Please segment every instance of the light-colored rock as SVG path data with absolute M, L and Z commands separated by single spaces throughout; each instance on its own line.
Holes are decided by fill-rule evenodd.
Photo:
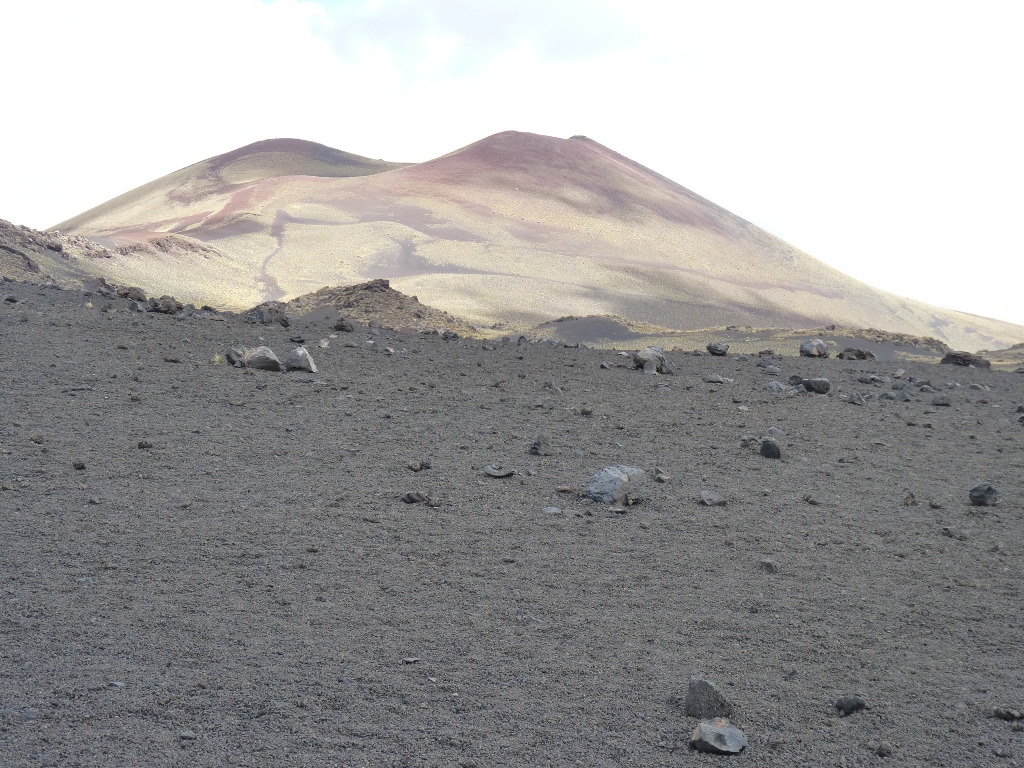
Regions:
M 826 342 L 819 338 L 806 340 L 801 344 L 799 352 L 802 357 L 824 358 L 829 357 L 829 350 Z
M 307 349 L 303 346 L 298 346 L 287 354 L 283 362 L 284 368 L 289 371 L 296 370 L 316 373 L 318 369 Z
M 588 496 L 595 501 L 606 503 L 625 504 L 628 499 L 628 492 L 642 481 L 646 476 L 644 470 L 634 467 L 617 465 L 604 468 L 592 476 L 588 485 Z
M 651 374 L 659 373 L 664 374 L 672 373 L 673 367 L 668 361 L 665 356 L 664 349 L 656 346 L 651 346 L 638 351 L 632 354 L 632 360 L 635 368 L 643 369 L 644 373 Z
M 691 746 L 699 752 L 724 755 L 739 754 L 747 745 L 747 739 L 740 729 L 730 724 L 728 718 L 717 718 L 711 721 L 702 722 L 696 727 L 691 736 Z

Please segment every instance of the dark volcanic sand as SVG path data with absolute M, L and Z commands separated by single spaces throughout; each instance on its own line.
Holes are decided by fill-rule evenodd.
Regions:
M 409 336 L 340 334 L 325 351 L 315 346 L 328 328 L 272 327 L 128 313 L 126 301 L 18 285 L 0 285 L 22 301 L 0 305 L 0 648 L 0 762 L 5 766 L 787 766 L 1016 766 L 1024 762 L 1024 733 L 990 715 L 993 707 L 1024 708 L 1021 576 L 1024 431 L 1013 411 L 1024 398 L 1024 375 L 903 363 L 912 375 L 962 383 L 950 408 L 931 408 L 931 394 L 906 404 L 847 405 L 834 396 L 771 395 L 754 359 L 675 356 L 676 375 L 652 376 L 599 363 L 626 360 L 609 352 Z M 699 755 L 686 745 L 695 724 L 678 704 L 691 674 L 704 674 L 728 692 L 751 746 L 738 758 Z M 644 501 L 620 515 L 557 487 L 581 489 L 594 471 L 617 462 L 669 471 L 674 481 L 643 486 Z M 320 374 L 247 372 L 210 362 L 232 344 L 255 345 L 260 334 L 281 355 L 290 335 L 306 336 Z M 781 359 L 782 374 L 822 374 L 849 391 L 882 392 L 854 381 L 866 372 L 891 373 L 892 363 Z M 773 425 L 785 431 L 782 462 L 763 458 L 738 440 Z M 984 480 L 1000 489 L 1003 502 L 987 510 L 968 507 L 967 490 Z M 832 706 L 838 697 L 862 693 L 871 708 L 841 719 Z M 480 468 L 497 459 L 518 472 L 510 480 L 487 478 Z M 442 501 L 439 509 L 401 503 L 406 491 L 421 491 Z M 539 432 L 550 437 L 553 456 L 528 456 L 526 448 Z M 704 488 L 726 496 L 725 508 L 698 505 Z M 701 383 L 712 372 L 736 379 L 724 386 Z M 965 541 L 943 535 L 943 525 L 963 528 Z M 415 474 L 406 464 L 429 459 L 431 468 Z M 881 742 L 892 744 L 892 758 L 874 754 Z

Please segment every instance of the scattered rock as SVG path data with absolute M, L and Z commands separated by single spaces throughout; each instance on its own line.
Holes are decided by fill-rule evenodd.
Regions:
M 626 504 L 629 499 L 628 492 L 636 485 L 640 484 L 647 475 L 642 469 L 621 465 L 607 467 L 594 474 L 591 478 L 588 485 L 588 496 L 595 501 L 606 503 Z
M 496 462 L 483 467 L 483 472 L 489 476 L 495 478 L 506 478 L 511 477 L 515 474 L 514 470 L 503 467 L 500 462 Z
M 548 440 L 544 435 L 538 435 L 531 443 L 527 450 L 528 454 L 542 456 L 547 456 L 551 455 L 551 452 Z
M 760 569 L 765 572 L 770 574 L 774 574 L 778 573 L 779 569 L 777 562 L 771 559 L 766 558 L 759 561 L 759 565 Z
M 290 371 L 295 370 L 316 373 L 318 369 L 307 349 L 303 346 L 299 346 L 287 354 L 283 362 L 285 370 Z
M 164 295 L 158 298 L 149 298 L 149 311 L 164 314 L 174 315 L 181 311 L 184 306 L 181 302 L 177 301 L 174 296 Z
M 767 383 L 766 387 L 770 392 L 777 393 L 791 392 L 792 390 L 780 381 L 774 380 Z
M 197 735 L 193 730 L 186 729 L 179 732 L 180 739 L 185 740 L 197 740 Z
M 804 357 L 823 358 L 829 357 L 830 353 L 827 345 L 821 338 L 806 340 L 801 344 L 799 352 L 800 356 Z
M 404 503 L 411 504 L 424 504 L 430 507 L 439 507 L 441 502 L 421 492 L 407 492 L 400 498 Z
M 711 342 L 706 347 L 709 354 L 713 356 L 726 356 L 729 349 L 729 345 L 723 342 Z
M 842 697 L 836 701 L 834 706 L 839 712 L 841 716 L 845 717 L 867 708 L 867 702 L 861 695 L 850 695 Z
M 939 407 L 951 407 L 952 403 L 950 397 L 946 395 L 937 395 L 931 400 L 931 405 Z
M 654 477 L 655 482 L 662 483 L 668 483 L 672 481 L 672 476 L 662 468 L 656 466 Z
M 700 495 L 702 503 L 706 506 L 726 506 L 727 502 L 726 498 L 715 492 L 708 490 L 703 490 Z
M 420 460 L 417 461 L 411 461 L 407 464 L 407 468 L 414 472 L 418 472 L 422 471 L 431 467 L 430 461 Z
M 894 747 L 889 743 L 884 741 L 879 743 L 875 749 L 875 754 L 880 757 L 890 757 L 894 752 Z
M 804 379 L 802 382 L 803 387 L 808 391 L 818 394 L 827 394 L 831 387 L 829 379 L 825 378 L 814 378 L 810 379 Z
M 738 754 L 747 746 L 747 739 L 740 729 L 730 724 L 729 720 L 725 718 L 716 718 L 715 720 L 700 723 L 692 733 L 690 743 L 693 748 L 700 752 L 725 755 Z
M 354 331 L 355 329 L 352 323 L 344 317 L 340 317 L 333 326 L 334 331 L 350 333 Z
M 279 302 L 267 302 L 257 306 L 245 313 L 244 317 L 249 322 L 264 325 L 280 324 L 283 327 L 289 327 L 290 321 L 284 309 L 284 305 Z
M 995 487 L 987 483 L 982 483 L 970 490 L 969 496 L 971 504 L 975 506 L 993 506 L 997 504 L 999 499 L 999 492 Z
M 980 368 L 991 368 L 991 361 L 974 354 L 964 351 L 951 351 L 944 356 L 939 363 Z
M 1007 721 L 1015 721 L 1024 719 L 1024 710 L 1007 708 L 995 708 L 992 712 L 993 717 Z
M 781 451 L 777 443 L 773 440 L 764 440 L 761 444 L 759 452 L 762 457 L 773 459 L 781 459 Z
M 727 717 L 733 714 L 734 706 L 716 684 L 701 677 L 692 677 L 689 682 L 685 703 L 685 711 L 688 716 L 700 719 Z
M 836 356 L 840 359 L 849 360 L 875 360 L 876 358 L 875 354 L 868 350 L 859 349 L 848 347 Z
M 76 470 L 81 471 L 86 469 L 86 465 L 84 461 L 80 459 L 76 459 L 72 461 L 72 467 Z
M 260 346 L 255 348 L 240 347 L 230 349 L 225 356 L 229 363 L 236 367 L 250 368 L 275 371 L 283 371 L 282 362 L 268 346 Z
M 703 383 L 720 384 L 725 384 L 731 380 L 719 375 L 708 375 L 703 377 Z
M 147 450 L 152 448 L 153 444 L 146 440 L 140 440 L 137 445 L 140 450 Z
M 672 373 L 674 369 L 665 356 L 663 347 L 651 346 L 633 353 L 632 358 L 634 368 L 641 369 L 647 374 L 668 374 Z

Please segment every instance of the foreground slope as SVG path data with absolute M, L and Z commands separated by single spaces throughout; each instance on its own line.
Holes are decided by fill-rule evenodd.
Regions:
M 264 300 L 294 297 L 323 287 L 386 277 L 403 292 L 483 326 L 529 327 L 565 315 L 612 315 L 676 330 L 726 326 L 809 328 L 829 323 L 932 336 L 958 348 L 1000 347 L 1024 340 L 1024 327 L 937 308 L 879 291 L 844 275 L 677 184 L 583 136 L 567 140 L 507 131 L 426 163 L 404 167 L 358 166 L 366 175 L 344 177 L 316 172 L 315 164 L 267 158 L 258 145 L 205 161 L 152 183 L 56 227 L 112 246 L 144 241 L 162 233 L 179 233 L 216 249 L 217 255 L 156 257 L 150 252 L 130 253 L 102 265 L 112 278 L 202 303 L 241 308 Z M 290 141 L 295 154 L 304 158 L 305 143 Z
M 1024 735 L 992 709 L 1024 710 L 1023 427 L 1016 422 L 1024 375 L 899 362 L 951 398 L 946 408 L 909 383 L 910 401 L 850 405 L 833 396 L 771 394 L 756 360 L 680 356 L 674 376 L 649 376 L 615 365 L 615 353 L 360 330 L 329 339 L 330 323 L 262 326 L 131 312 L 130 301 L 0 284 L 0 378 L 5 384 L 0 423 L 1 702 L 0 749 L 4 766 L 509 766 L 873 766 L 986 768 L 1013 764 Z M 691 674 L 707 675 L 725 690 L 751 746 L 725 763 L 691 752 L 686 742 L 696 723 L 679 704 Z M 266 343 L 281 354 L 305 337 L 320 369 L 316 375 L 245 371 L 211 363 L 231 345 Z M 636 489 L 644 501 L 619 513 L 580 494 L 593 471 L 620 462 L 673 476 Z M 891 388 L 859 382 L 866 376 L 893 377 L 895 363 L 775 358 L 781 375 L 827 376 L 835 389 L 877 395 Z M 782 460 L 764 459 L 740 438 L 781 429 Z M 971 508 L 966 491 L 984 481 L 1001 489 L 999 507 Z M 841 718 L 832 703 L 856 692 L 870 708 Z M 496 460 L 517 473 L 499 480 L 480 471 Z M 402 502 L 409 492 L 423 493 L 439 506 Z M 543 456 L 528 452 L 538 433 L 549 439 Z M 703 506 L 704 490 L 724 496 L 725 506 Z

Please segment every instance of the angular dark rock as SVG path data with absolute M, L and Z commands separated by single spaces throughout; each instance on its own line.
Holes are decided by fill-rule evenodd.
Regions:
M 839 359 L 850 360 L 875 360 L 876 358 L 875 354 L 868 350 L 847 347 L 837 356 Z
M 333 330 L 340 332 L 344 332 L 348 333 L 354 331 L 354 325 L 344 317 L 340 317 L 333 326 Z
M 827 394 L 831 387 L 829 379 L 825 378 L 814 378 L 810 379 L 804 379 L 802 382 L 803 386 L 807 391 L 819 394 Z
M 723 342 L 711 342 L 706 347 L 709 354 L 713 356 L 727 356 L 729 345 Z
M 829 357 L 830 353 L 827 344 L 821 339 L 810 339 L 802 342 L 799 352 L 800 356 L 804 357 L 823 358 Z
M 623 504 L 629 500 L 628 492 L 645 478 L 646 474 L 641 468 L 620 465 L 606 467 L 593 475 L 588 484 L 588 496 L 597 502 Z
M 952 403 L 950 397 L 946 395 L 937 395 L 932 399 L 931 403 L 933 406 L 942 407 L 951 407 Z
M 999 492 L 995 487 L 987 483 L 982 483 L 970 490 L 969 497 L 971 504 L 975 506 L 993 506 L 997 504 L 999 500 Z
M 962 351 L 950 351 L 939 361 L 943 364 L 949 364 L 963 366 L 972 366 L 976 368 L 990 368 L 992 363 L 988 360 L 970 352 Z
M 728 717 L 733 714 L 734 706 L 718 686 L 714 683 L 701 677 L 692 677 L 689 682 L 685 703 L 686 715 L 700 719 L 705 719 L 721 717 Z
M 284 305 L 279 302 L 267 302 L 257 306 L 245 313 L 244 317 L 249 322 L 264 325 L 280 324 L 283 327 L 289 327 L 290 321 L 284 309 Z
M 762 457 L 773 459 L 781 459 L 781 451 L 777 443 L 773 440 L 766 440 L 761 443 L 759 452 Z

